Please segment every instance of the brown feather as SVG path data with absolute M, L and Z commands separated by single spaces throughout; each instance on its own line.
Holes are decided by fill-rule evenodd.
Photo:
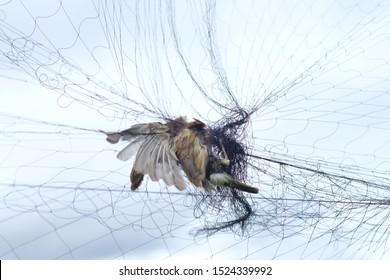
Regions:
M 176 149 L 176 154 L 182 167 L 188 178 L 195 186 L 199 187 L 203 187 L 203 183 L 206 177 L 206 173 L 205 171 L 207 162 L 208 154 L 207 149 L 201 142 L 199 138 L 198 133 L 195 129 L 184 128 L 178 131 L 178 133 L 174 139 L 174 145 Z M 193 127 L 190 122 L 189 127 Z
M 131 190 L 133 191 L 137 189 L 141 184 L 143 180 L 145 174 L 137 172 L 133 167 L 130 175 L 131 183 Z

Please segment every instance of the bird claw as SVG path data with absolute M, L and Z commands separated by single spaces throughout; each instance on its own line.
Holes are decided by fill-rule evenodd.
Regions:
M 221 164 L 226 165 L 224 166 L 229 166 L 230 164 L 230 160 L 225 158 L 222 158 L 221 160 Z

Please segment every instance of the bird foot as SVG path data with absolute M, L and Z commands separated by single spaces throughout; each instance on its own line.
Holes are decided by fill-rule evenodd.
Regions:
M 224 166 L 229 166 L 230 164 L 230 160 L 225 158 L 221 158 L 221 164 L 226 165 Z

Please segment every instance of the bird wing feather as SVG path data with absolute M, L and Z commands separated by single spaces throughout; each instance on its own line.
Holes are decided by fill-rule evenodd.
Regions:
M 142 144 L 138 151 L 134 165 L 135 170 L 149 175 L 153 182 L 161 179 L 169 186 L 173 185 L 180 190 L 183 190 L 187 187 L 180 168 L 178 164 L 178 160 L 175 154 L 169 144 L 169 134 L 159 134 L 148 136 L 146 140 Z
M 177 157 L 170 142 L 169 126 L 157 122 L 151 123 L 137 124 L 127 129 L 120 132 L 104 132 L 107 136 L 106 140 L 112 144 L 116 144 L 119 140 L 131 142 L 127 146 L 118 153 L 117 158 L 124 161 L 128 160 L 136 154 L 136 158 L 134 163 L 133 170 L 136 172 L 149 175 L 152 181 L 157 181 L 161 179 L 169 186 L 173 185 L 180 190 L 184 190 L 186 187 L 186 183 L 183 176 L 182 171 L 179 165 Z
M 133 157 L 137 152 L 144 141 L 143 139 L 138 139 L 134 140 L 118 153 L 117 158 L 123 161 L 126 161 Z

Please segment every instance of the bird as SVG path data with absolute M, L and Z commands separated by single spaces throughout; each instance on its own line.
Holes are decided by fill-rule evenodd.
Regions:
M 207 192 L 212 192 L 217 186 L 222 187 L 228 187 L 250 193 L 258 193 L 259 189 L 236 180 L 233 176 L 225 172 L 224 167 L 230 166 L 230 161 L 220 138 L 219 144 L 224 156 L 221 157 L 212 151 L 212 144 L 213 132 L 211 128 L 201 121 L 195 118 L 190 121 L 185 117 L 182 116 L 177 118 L 169 120 L 165 123 L 158 122 L 144 123 L 136 124 L 125 130 L 118 132 L 109 132 L 101 131 L 106 135 L 106 139 L 110 144 L 117 144 L 120 140 L 129 142 L 129 144 L 118 153 L 117 158 L 123 161 L 127 161 L 135 155 L 135 160 L 130 174 L 131 190 L 135 191 L 142 183 L 145 175 L 148 175 L 152 181 L 156 181 L 163 180 L 167 186 L 175 186 L 178 190 L 183 191 L 186 187 L 186 183 L 183 172 L 191 183 L 195 186 L 203 189 Z

